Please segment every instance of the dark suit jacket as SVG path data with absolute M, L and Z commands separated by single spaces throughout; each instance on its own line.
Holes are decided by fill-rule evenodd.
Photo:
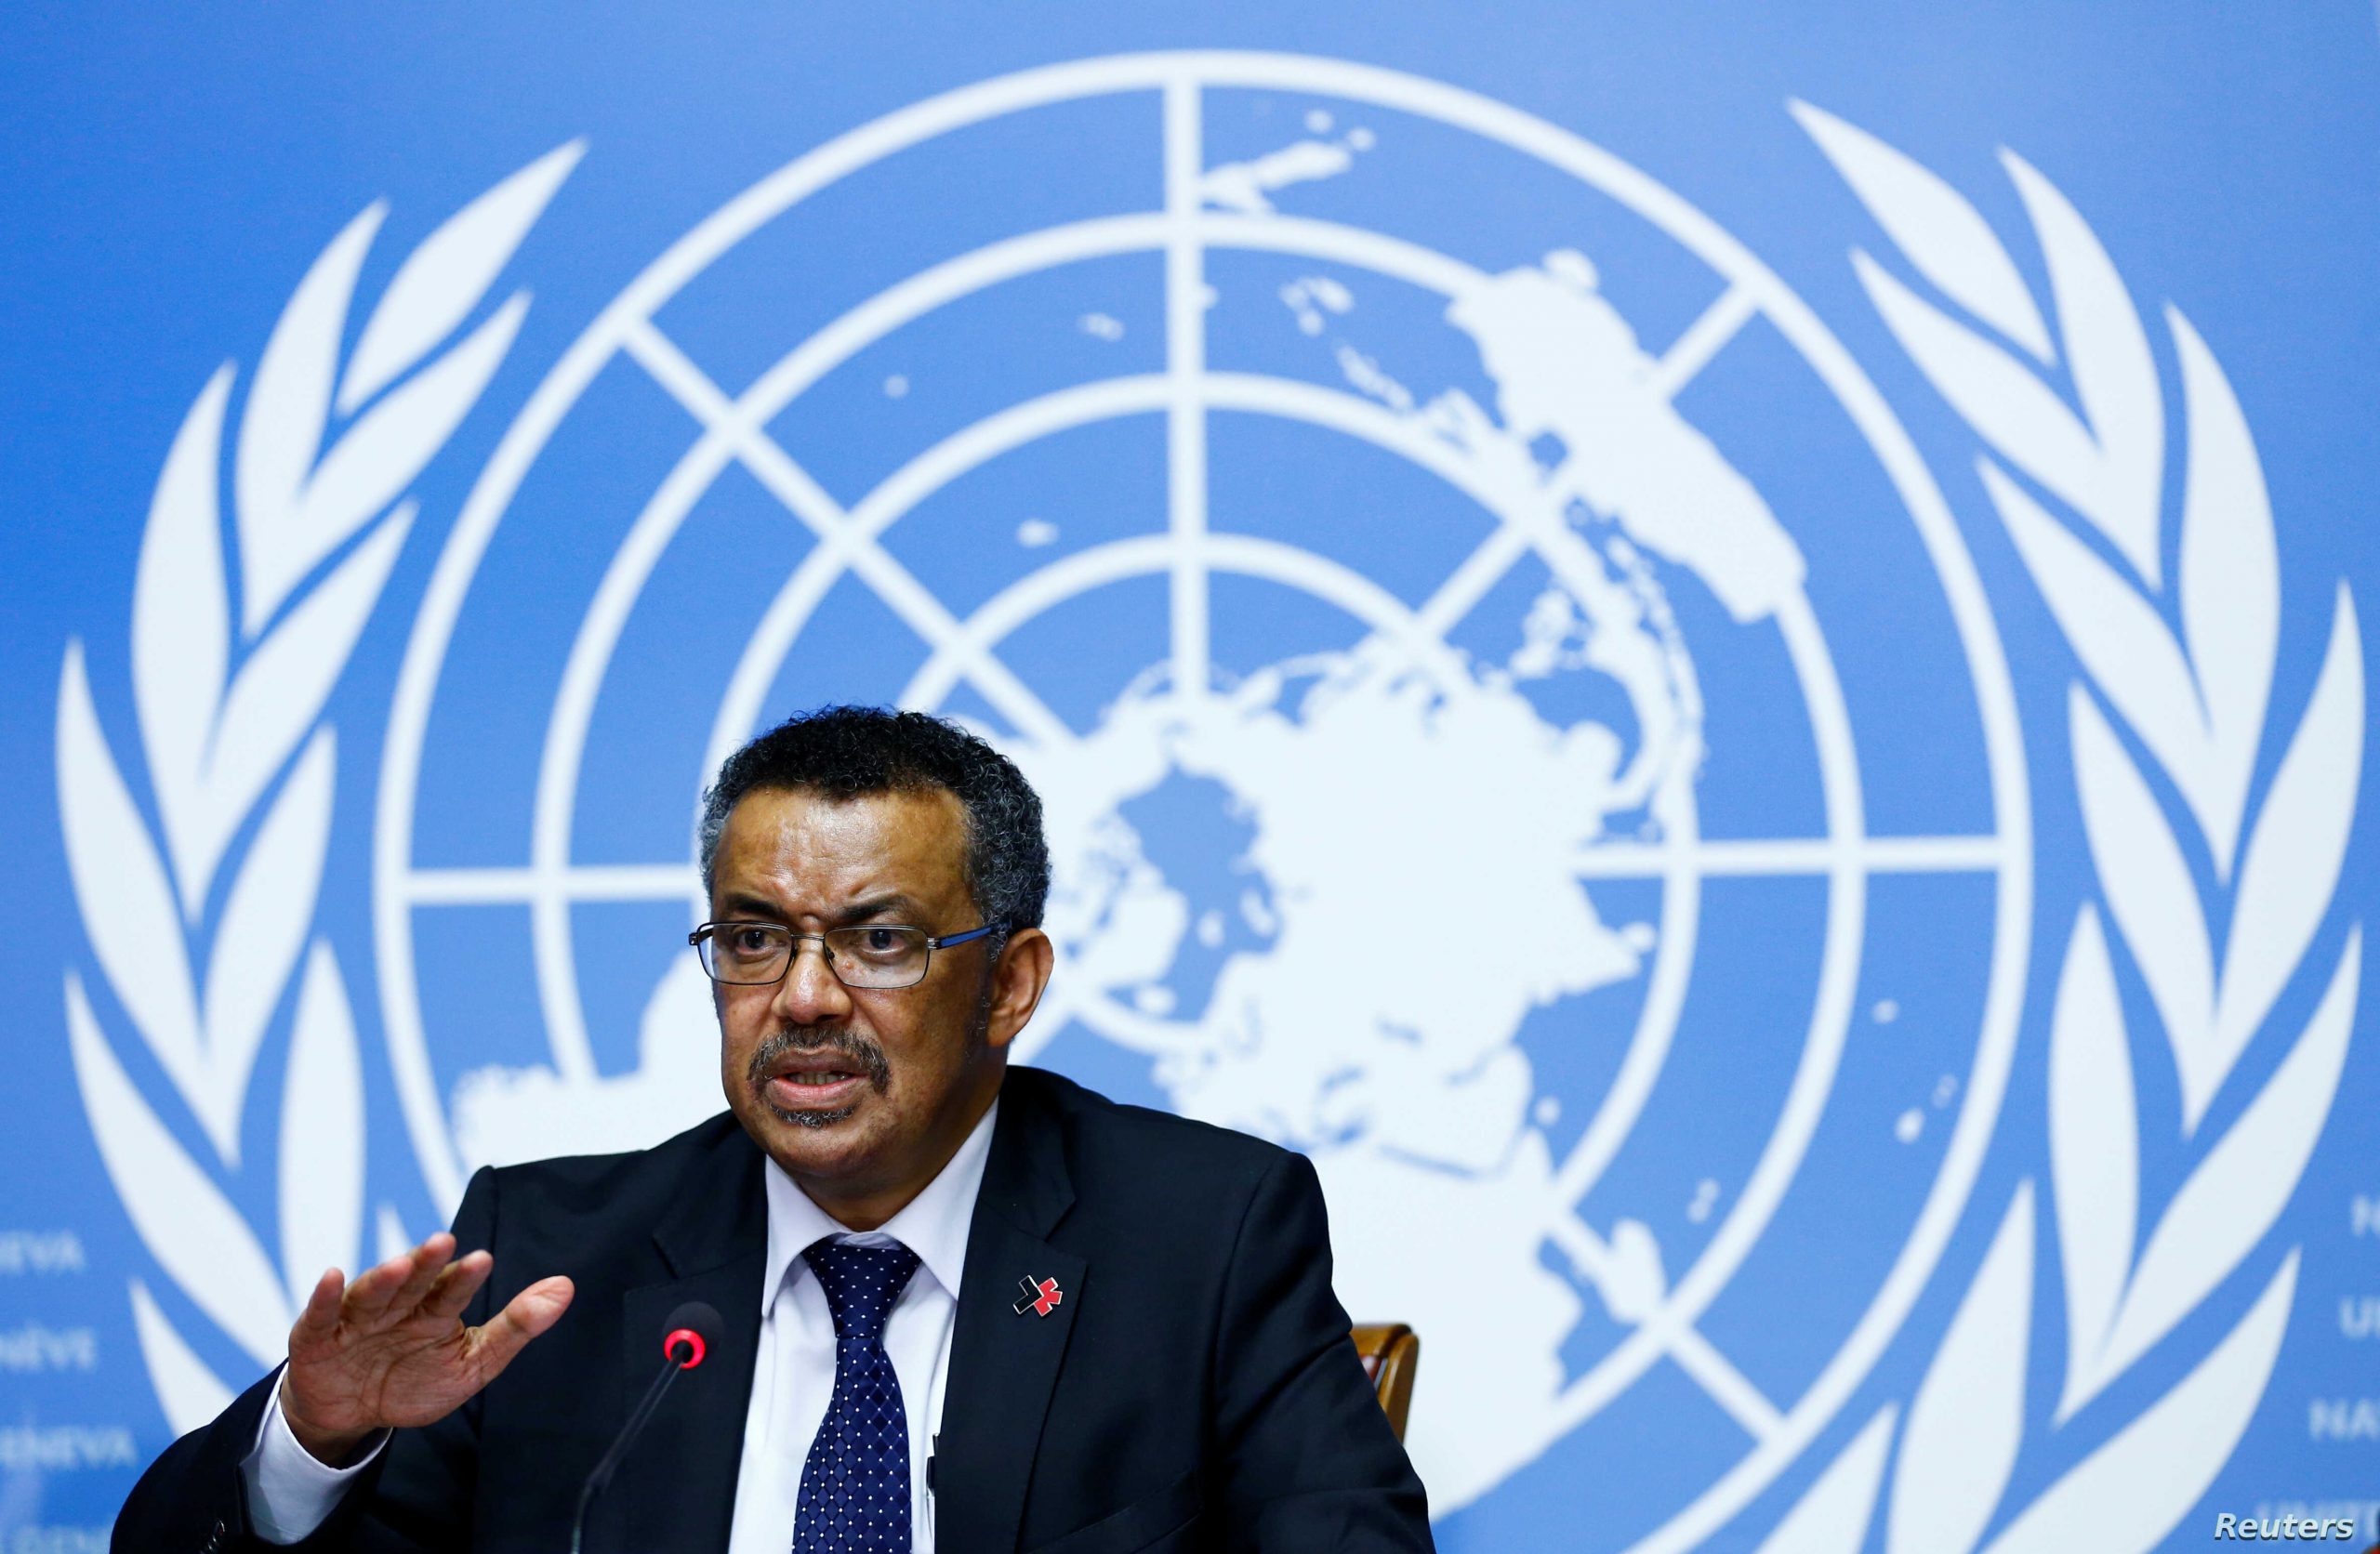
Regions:
M 1423 1492 L 1375 1402 L 1333 1291 L 1323 1198 L 1305 1158 L 1236 1133 L 1107 1100 L 1058 1076 L 1020 1066 L 1009 1072 L 972 1229 L 953 1339 L 933 1486 L 940 1554 L 1188 1554 L 1214 1549 L 1325 1554 L 1430 1549 Z M 476 1399 L 436 1426 L 399 1432 L 305 1549 L 550 1554 L 562 1548 L 579 1485 L 657 1371 L 661 1323 L 681 1301 L 706 1300 L 726 1316 L 726 1333 L 705 1365 L 681 1376 L 588 1520 L 589 1554 L 724 1550 L 759 1331 L 766 1229 L 760 1152 L 725 1114 L 641 1153 L 550 1161 L 476 1174 L 454 1227 L 461 1249 L 492 1248 L 496 1271 L 466 1319 L 478 1324 L 527 1283 L 559 1272 L 576 1281 L 574 1307 Z M 268 1377 L 211 1425 L 177 1442 L 141 1479 L 117 1523 L 114 1547 L 139 1552 L 252 1548 L 238 1464 L 251 1451 L 271 1389 Z M 1020 1278 L 1056 1278 L 1064 1297 L 1047 1316 L 1012 1310 Z

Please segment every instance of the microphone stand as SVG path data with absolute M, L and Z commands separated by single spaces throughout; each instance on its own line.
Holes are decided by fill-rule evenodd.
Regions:
M 668 1347 L 663 1367 L 631 1414 L 617 1439 L 590 1473 L 580 1494 L 574 1518 L 570 1546 L 571 1554 L 580 1554 L 584 1526 L 591 1503 L 608 1483 L 679 1374 L 701 1358 L 701 1351 L 692 1344 L 677 1340 Z

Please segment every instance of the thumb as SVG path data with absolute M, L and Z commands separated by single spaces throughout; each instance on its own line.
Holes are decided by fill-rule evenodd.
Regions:
M 494 1378 L 532 1339 L 551 1328 L 571 1305 L 575 1288 L 569 1278 L 556 1275 L 535 1283 L 519 1292 L 507 1306 L 474 1334 L 483 1383 Z

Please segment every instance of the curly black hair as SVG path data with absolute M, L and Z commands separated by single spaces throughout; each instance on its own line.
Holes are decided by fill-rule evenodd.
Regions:
M 950 721 L 921 713 L 860 705 L 830 705 L 796 716 L 753 739 L 728 757 L 704 797 L 699 829 L 700 860 L 706 889 L 712 886 L 717 848 L 733 809 L 745 795 L 757 789 L 813 790 L 836 798 L 937 787 L 959 798 L 966 819 L 966 878 L 981 920 L 1012 930 L 1040 925 L 1050 884 L 1051 867 L 1039 798 L 1013 763 L 982 739 Z

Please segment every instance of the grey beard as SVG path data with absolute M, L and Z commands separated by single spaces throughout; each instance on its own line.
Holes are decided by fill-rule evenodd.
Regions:
M 813 1130 L 820 1129 L 847 1119 L 855 1113 L 856 1104 L 828 1111 L 790 1111 L 764 1101 L 764 1106 L 779 1120 L 789 1125 Z
M 826 1027 L 781 1031 L 765 1039 L 755 1051 L 747 1066 L 747 1081 L 766 1110 L 786 1124 L 815 1130 L 846 1120 L 855 1113 L 857 1103 L 830 1111 L 781 1109 L 768 1100 L 765 1087 L 772 1069 L 791 1053 L 830 1050 L 852 1060 L 879 1096 L 890 1089 L 890 1066 L 879 1044 L 840 1028 Z

